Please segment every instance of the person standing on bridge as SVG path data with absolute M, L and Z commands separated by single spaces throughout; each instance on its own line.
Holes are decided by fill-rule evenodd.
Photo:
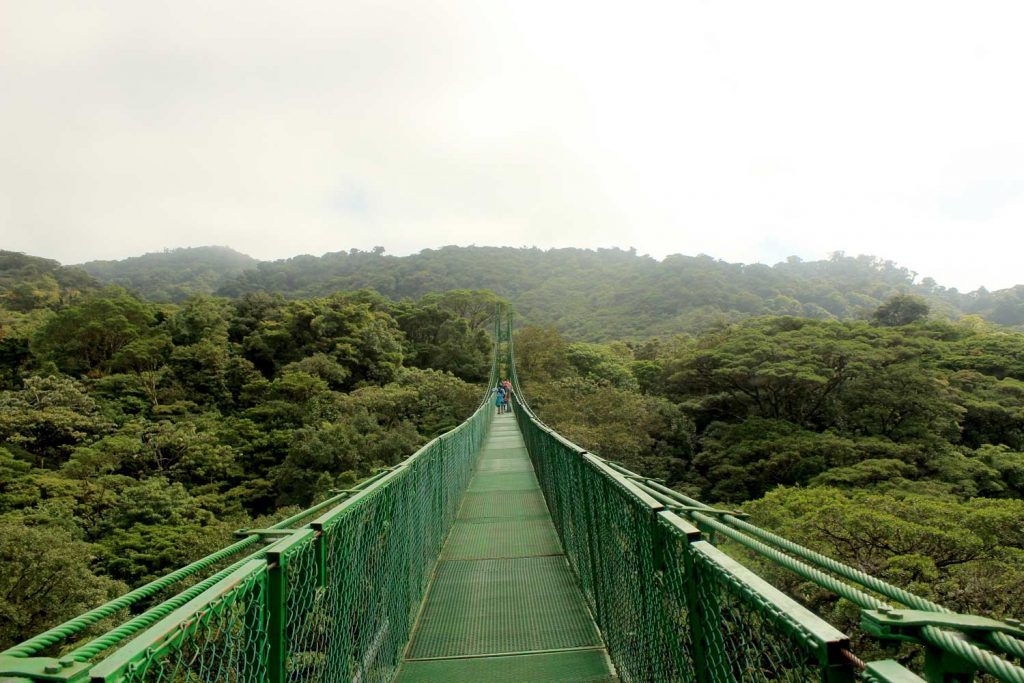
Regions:
M 512 385 L 509 379 L 505 379 L 501 383 L 505 390 L 505 412 L 510 413 L 511 411 Z
M 505 401 L 505 389 L 500 381 L 493 391 L 495 392 L 495 404 L 498 414 L 502 414 Z

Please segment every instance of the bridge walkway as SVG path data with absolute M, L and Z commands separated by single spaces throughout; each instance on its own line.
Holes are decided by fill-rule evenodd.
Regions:
M 575 579 L 567 563 L 518 426 L 512 414 L 496 416 L 482 449 L 457 519 L 444 546 L 400 670 L 396 683 L 457 683 L 461 681 L 592 683 L 615 682 L 605 646 Z

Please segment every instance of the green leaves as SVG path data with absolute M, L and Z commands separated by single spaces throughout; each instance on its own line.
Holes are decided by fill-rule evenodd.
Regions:
M 126 587 L 123 583 L 95 573 L 92 569 L 98 550 L 94 545 L 77 540 L 64 529 L 26 526 L 14 517 L 0 518 L 0 603 L 0 643 L 13 643 L 26 636 L 39 632 L 125 592 Z
M 130 343 L 149 334 L 156 319 L 154 307 L 141 302 L 120 288 L 110 288 L 84 298 L 82 302 L 59 311 L 34 337 L 33 348 L 35 353 L 54 362 L 63 370 L 71 374 L 83 374 L 106 369 L 109 361 Z
M 273 515 L 280 504 L 313 502 L 407 456 L 432 437 L 458 425 L 478 404 L 481 389 L 463 380 L 483 377 L 492 342 L 479 326 L 493 316 L 493 295 L 469 291 L 431 298 L 432 303 L 392 302 L 370 291 L 338 293 L 322 298 L 291 302 L 256 294 L 237 301 L 195 295 L 179 305 L 151 306 L 114 287 L 68 301 L 22 289 L 6 290 L 0 271 L 0 302 L 20 300 L 29 312 L 0 309 L 0 529 L 15 528 L 12 538 L 24 540 L 51 532 L 68 560 L 94 569 L 62 573 L 82 585 L 38 594 L 63 596 L 80 612 L 119 580 L 135 585 L 224 545 L 235 528 L 252 525 L 253 516 Z M 63 610 L 26 608 L 36 589 L 26 578 L 0 596 L 0 617 L 8 607 L 25 615 L 0 628 L 0 648 L 42 627 L 36 619 L 59 619 Z M 31 561 L 47 572 L 58 570 L 58 556 L 9 552 L 0 540 L 0 575 L 25 573 Z
M 843 492 L 831 487 L 803 489 L 781 488 L 743 507 L 752 515 L 752 522 L 766 527 L 791 539 L 958 611 L 1010 616 L 1019 606 L 1014 599 L 1024 590 L 1024 532 L 1020 523 L 1024 516 L 1024 501 L 975 499 L 959 501 L 952 497 L 896 493 Z M 813 606 L 826 610 L 832 598 Z M 788 586 L 794 580 L 780 575 L 777 579 Z M 822 601 L 820 593 L 811 601 Z
M 890 297 L 885 303 L 878 307 L 872 315 L 872 319 L 875 324 L 889 327 L 907 325 L 922 319 L 929 314 L 930 308 L 925 300 L 916 296 L 901 294 Z

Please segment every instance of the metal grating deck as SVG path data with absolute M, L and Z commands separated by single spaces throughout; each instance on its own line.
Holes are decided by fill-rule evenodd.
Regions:
M 460 510 L 441 555 L 397 679 L 398 683 L 457 683 L 461 681 L 601 683 L 616 682 L 600 635 L 562 550 L 520 434 L 511 415 L 496 416 Z
M 483 683 L 606 683 L 611 680 L 606 655 L 602 649 L 510 656 L 496 656 L 466 659 L 448 659 L 405 662 L 399 679 L 403 683 L 451 683 L 455 681 L 471 681 Z

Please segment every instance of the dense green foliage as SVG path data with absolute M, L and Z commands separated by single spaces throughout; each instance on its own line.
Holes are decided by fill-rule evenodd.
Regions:
M 525 249 L 478 247 L 446 247 L 406 257 L 387 256 L 383 250 L 340 252 L 317 257 L 305 256 L 258 265 L 221 289 L 229 295 L 261 290 L 299 296 L 319 295 L 334 288 L 370 287 L 389 296 L 421 296 L 428 292 L 452 287 L 487 288 L 512 301 L 524 323 L 554 326 L 571 338 L 597 340 L 638 338 L 704 329 L 711 325 L 768 313 L 796 315 L 822 319 L 855 317 L 873 309 L 893 294 L 914 289 L 913 273 L 890 262 L 867 257 L 848 258 L 838 254 L 829 261 L 805 263 L 795 258 L 775 266 L 731 264 L 705 256 L 672 255 L 661 261 L 618 249 Z M 940 288 L 932 287 L 929 294 L 939 303 Z M 953 313 L 954 301 L 940 303 Z
M 0 597 L 0 642 L 10 642 L 225 544 L 232 530 L 310 502 L 396 461 L 468 414 L 479 395 L 490 345 L 486 334 L 499 295 L 515 300 L 522 328 L 516 339 L 517 361 L 535 410 L 571 440 L 710 503 L 744 507 L 758 523 L 956 609 L 1001 615 L 1014 612 L 1024 580 L 1024 335 L 989 322 L 1024 323 L 1024 288 L 962 294 L 871 257 L 747 266 L 677 255 L 659 262 L 630 252 L 445 247 L 402 258 L 357 251 L 253 265 L 232 254 L 189 249 L 91 268 L 93 275 L 43 259 L 0 251 Z M 762 571 L 852 632 L 856 616 L 851 608 L 764 564 Z M 134 290 L 102 286 L 114 280 Z
M 1024 325 L 1024 286 L 993 292 L 982 289 L 966 294 L 942 287 L 929 277 L 916 283 L 916 274 L 889 261 L 867 256 L 850 257 L 837 253 L 827 260 L 806 262 L 794 257 L 773 266 L 726 263 L 708 256 L 673 255 L 659 261 L 631 250 L 540 249 L 449 246 L 404 257 L 388 256 L 381 247 L 368 252 L 356 250 L 257 263 L 243 255 L 221 248 L 184 249 L 114 262 L 91 262 L 82 267 L 105 283 L 123 285 L 152 301 L 178 301 L 193 293 L 216 293 L 231 297 L 260 292 L 295 298 L 322 297 L 335 291 L 369 288 L 394 299 L 415 298 L 450 289 L 487 289 L 512 302 L 525 324 L 551 325 L 571 339 L 603 341 L 702 331 L 714 326 L 766 314 L 842 320 L 867 318 L 885 301 L 900 293 L 924 297 L 933 313 L 954 319 L 972 313 L 1005 325 Z
M 213 293 L 226 282 L 248 269 L 254 268 L 257 263 L 255 259 L 226 247 L 196 247 L 172 249 L 117 261 L 93 261 L 82 264 L 80 268 L 105 283 L 118 285 L 137 292 L 149 300 L 159 302 L 180 302 L 192 295 Z
M 0 310 L 8 312 L 28 313 L 39 309 L 61 305 L 81 293 L 97 289 L 100 283 L 80 269 L 62 266 L 58 261 L 31 256 L 16 252 L 0 250 Z M 5 324 L 7 319 L 0 319 Z
M 515 340 L 519 365 L 533 408 L 558 431 L 579 444 L 711 504 L 744 507 L 758 524 L 958 610 L 1020 617 L 1020 597 L 1024 590 L 1024 336 L 969 319 L 956 324 L 924 317 L 918 301 L 895 298 L 878 307 L 869 321 L 836 322 L 787 317 L 759 317 L 698 335 L 603 345 L 567 342 L 552 328 L 526 327 Z M 844 604 L 764 563 L 762 570 L 852 632 L 857 616 Z
M 342 292 L 319 298 L 292 300 L 257 293 L 232 300 L 196 295 L 177 305 L 147 303 L 119 288 L 90 289 L 88 277 L 36 259 L 5 273 L 10 291 L 26 294 L 4 300 L 0 320 L 0 648 L 95 605 L 129 585 L 138 585 L 228 544 L 234 530 L 320 499 L 406 457 L 431 438 L 459 424 L 478 404 L 489 363 L 491 342 L 487 333 L 496 300 L 491 293 L 459 291 L 394 302 L 368 291 Z

